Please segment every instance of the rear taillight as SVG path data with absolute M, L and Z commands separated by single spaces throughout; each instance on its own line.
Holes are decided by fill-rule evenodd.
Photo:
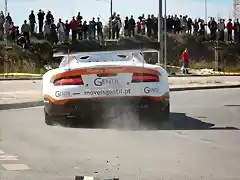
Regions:
M 147 82 L 159 82 L 159 77 L 158 75 L 143 73 L 134 73 L 132 77 L 132 83 Z
M 71 76 L 67 77 L 59 78 L 55 80 L 54 80 L 53 84 L 56 86 L 71 85 L 82 85 L 84 84 L 81 76 Z

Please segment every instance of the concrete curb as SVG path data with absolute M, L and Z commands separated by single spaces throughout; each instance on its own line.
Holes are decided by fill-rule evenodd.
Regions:
M 43 101 L 32 101 L 30 102 L 19 103 L 7 104 L 0 104 L 0 110 L 4 110 L 17 109 L 27 108 L 41 106 L 43 105 Z
M 0 81 L 7 81 L 20 80 L 42 80 L 42 77 L 26 77 L 12 78 L 1 78 L 0 76 Z
M 213 89 L 225 89 L 236 88 L 240 88 L 240 84 L 236 84 L 238 85 L 226 85 L 210 86 L 203 86 L 187 87 L 171 88 L 170 87 L 170 92 L 179 91 L 183 91 L 198 90 L 206 90 L 210 89 L 208 90 Z
M 182 91 L 199 90 L 215 89 L 219 89 L 236 88 L 240 88 L 240 84 L 236 85 L 228 85 L 210 86 L 202 86 L 188 87 L 170 88 L 170 92 Z M 26 108 L 42 106 L 43 105 L 43 101 L 33 101 L 31 102 L 18 103 L 10 104 L 0 104 L 0 110 L 4 110 L 17 109 Z

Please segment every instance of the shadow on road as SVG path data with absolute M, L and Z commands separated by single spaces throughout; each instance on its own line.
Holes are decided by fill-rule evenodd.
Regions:
M 201 119 L 199 118 L 204 119 L 207 117 L 197 117 L 200 119 L 193 118 L 188 116 L 187 117 L 185 113 L 171 113 L 170 116 L 170 120 L 168 121 L 161 121 L 161 119 L 158 123 L 149 121 L 139 122 L 136 118 L 134 119 L 130 119 L 133 117 L 126 117 L 123 119 L 119 118 L 115 119 L 110 119 L 106 121 L 100 121 L 102 120 L 97 121 L 94 123 L 88 123 L 87 121 L 83 122 L 79 119 L 71 118 L 68 119 L 68 124 L 62 125 L 60 126 L 64 126 L 70 128 L 79 128 L 100 129 L 109 129 L 130 130 L 239 130 L 238 128 L 234 127 L 216 127 L 215 124 L 205 122 L 200 120 Z

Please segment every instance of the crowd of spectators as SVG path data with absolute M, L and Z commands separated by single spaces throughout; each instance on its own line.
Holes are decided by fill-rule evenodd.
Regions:
M 73 16 L 71 20 L 67 20 L 63 21 L 60 17 L 56 21 L 50 10 L 46 13 L 40 9 L 36 15 L 32 10 L 27 20 L 25 20 L 21 27 L 15 25 L 9 12 L 6 17 L 1 10 L 0 15 L 0 39 L 4 40 L 4 31 L 6 31 L 7 39 L 24 45 L 30 44 L 30 36 L 34 33 L 42 34 L 43 38 L 54 44 L 69 42 L 69 36 L 71 30 L 71 39 L 72 41 L 88 39 L 90 40 L 97 39 L 103 41 L 104 27 L 99 17 L 95 18 L 93 17 L 91 21 L 87 22 L 79 12 L 77 16 Z M 238 18 L 234 23 L 230 18 L 227 23 L 223 18 L 216 21 L 213 17 L 207 23 L 203 20 L 199 18 L 193 20 L 191 17 L 179 15 L 171 16 L 169 15 L 166 19 L 166 32 L 174 34 L 187 34 L 195 36 L 205 36 L 207 28 L 210 30 L 210 41 L 214 41 L 218 40 L 238 43 L 240 42 L 240 26 Z M 118 13 L 113 13 L 112 17 L 109 18 L 108 25 L 108 39 L 119 39 L 121 32 L 125 36 L 133 37 L 137 34 L 147 35 L 149 37 L 153 37 L 157 38 L 158 33 L 158 18 L 153 15 L 144 16 L 144 14 L 136 18 L 132 16 L 123 18 Z M 224 32 L 227 32 L 227 39 L 225 39 Z

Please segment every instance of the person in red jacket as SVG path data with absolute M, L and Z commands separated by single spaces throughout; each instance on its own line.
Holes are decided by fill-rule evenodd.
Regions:
M 188 74 L 188 68 L 189 60 L 189 56 L 187 48 L 185 48 L 185 50 L 183 52 L 181 57 L 183 65 L 183 74 Z
M 227 24 L 226 29 L 227 27 L 228 38 L 228 42 L 232 42 L 233 41 L 232 36 L 232 32 L 233 28 L 232 19 L 229 19 L 229 22 Z
M 72 41 L 76 41 L 77 37 L 77 33 L 79 28 L 79 23 L 75 18 L 75 16 L 73 16 L 72 20 L 71 20 L 69 25 L 71 30 L 72 30 Z

